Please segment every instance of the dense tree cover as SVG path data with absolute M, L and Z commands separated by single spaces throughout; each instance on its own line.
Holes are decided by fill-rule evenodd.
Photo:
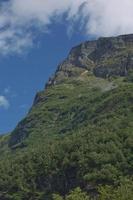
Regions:
M 95 198 L 91 196 L 85 192 L 84 192 L 79 188 L 77 188 L 72 191 L 64 197 L 60 196 L 61 195 L 55 194 L 53 196 L 53 200 L 93 200 L 97 198 L 97 199 L 102 200 L 132 200 L 133 198 L 133 182 L 129 180 L 125 179 L 127 180 L 122 180 L 119 185 L 119 186 L 115 188 L 111 186 L 105 186 L 99 187 L 97 197 L 95 197 Z
M 123 179 L 117 187 L 117 188 L 112 187 L 114 186 L 104 186 L 103 188 L 103 186 L 99 188 L 99 194 L 98 196 L 99 200 L 109 200 L 107 199 L 116 200 L 132 200 L 133 196 L 133 180 Z
M 113 157 L 119 158 L 119 154 L 117 155 L 118 152 L 114 149 L 114 153 L 108 158 L 110 151 L 103 157 L 103 150 L 98 149 L 94 147 L 93 150 L 99 159 L 95 157 L 93 152 L 87 153 L 90 144 L 85 143 L 86 137 L 82 141 L 82 134 L 78 139 L 76 135 L 62 141 L 57 141 L 52 144 L 51 141 L 48 147 L 43 149 L 29 152 L 24 155 L 16 155 L 14 160 L 9 158 L 0 163 L 1 175 L 0 173 L 1 180 L 0 178 L 1 198 L 4 194 L 4 199 L 41 199 L 39 200 L 47 199 L 51 199 L 51 193 L 58 193 L 63 196 L 69 192 L 73 188 L 80 186 L 86 190 L 89 194 L 95 194 L 100 193 L 102 196 L 97 198 L 106 199 L 110 199 L 104 195 L 112 195 L 112 192 L 114 192 L 114 186 L 119 189 L 114 195 L 123 195 L 118 192 L 126 191 L 129 196 L 132 196 L 133 188 L 132 181 L 120 184 L 122 177 L 126 177 L 130 178 L 130 176 L 126 170 L 127 164 L 124 157 L 125 165 L 119 167 L 123 164 L 119 159 L 115 165 L 116 160 L 112 161 Z M 91 176 L 91 179 L 86 179 L 86 174 Z M 115 196 L 111 199 L 114 200 Z M 94 142 L 93 145 L 97 145 Z M 86 144 L 86 147 L 82 146 Z M 100 153 L 96 153 L 97 150 Z M 98 191 L 98 186 L 100 187 Z M 73 199 L 77 197 L 74 196 Z M 107 186 L 103 186 L 106 184 Z
M 53 195 L 53 200 L 64 200 L 62 199 L 69 200 L 89 200 L 90 199 L 88 195 L 86 194 L 88 193 L 82 192 L 83 191 L 79 188 L 76 188 L 76 189 L 72 191 L 67 195 L 66 196 L 65 198 L 62 198 L 60 195 L 56 194 Z
M 11 136 L 4 137 L 0 138 L 0 150 L 1 154 L 0 167 L 0 200 L 79 200 L 131 200 L 133 193 L 133 184 L 132 180 L 133 164 L 133 92 L 133 86 L 131 81 L 119 78 L 114 78 L 111 80 L 97 79 L 93 77 L 85 77 L 85 81 L 73 81 L 52 87 L 45 91 L 38 94 L 40 99 L 38 103 L 34 105 L 26 118 L 20 123 Z

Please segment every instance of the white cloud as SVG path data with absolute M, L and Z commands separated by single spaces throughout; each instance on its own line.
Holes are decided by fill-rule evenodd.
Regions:
M 5 108 L 3 109 L 8 109 L 9 107 L 9 102 L 6 98 L 5 96 L 0 96 L 0 107 Z
M 46 31 L 48 25 L 52 23 L 55 19 L 58 23 L 58 19 L 63 16 L 64 13 L 68 13 L 66 19 L 70 21 L 70 27 L 68 27 L 68 32 L 71 32 L 72 27 L 76 20 L 80 18 L 82 22 L 82 28 L 84 23 L 85 30 L 85 34 L 91 34 L 95 36 L 106 36 L 122 34 L 131 33 L 133 32 L 133 0 L 109 0 L 111 1 L 103 0 L 10 0 L 1 4 L 0 9 L 0 53 L 6 54 L 12 52 L 16 52 L 21 53 L 24 49 L 33 45 L 34 37 L 35 39 L 34 31 L 31 30 L 31 28 L 37 29 L 39 31 Z M 77 29 L 80 28 L 79 23 Z
M 87 14 L 88 11 L 90 17 L 87 23 L 87 32 L 98 36 L 108 36 L 112 35 L 125 34 L 132 33 L 133 31 L 133 1 L 131 0 L 109 0 L 111 1 L 103 0 L 96 0 L 90 1 L 88 0 L 88 4 L 87 4 L 85 9 Z

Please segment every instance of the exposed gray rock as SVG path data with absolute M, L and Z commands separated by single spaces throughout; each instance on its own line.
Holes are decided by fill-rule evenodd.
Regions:
M 53 77 L 51 77 L 46 85 L 46 87 L 60 83 L 66 79 L 79 76 L 86 70 L 87 70 L 92 73 L 97 77 L 106 78 L 112 76 L 127 76 L 129 70 L 133 69 L 133 34 L 129 34 L 131 35 L 124 35 L 116 37 L 103 38 L 99 38 L 97 41 L 88 41 L 79 45 L 79 46 L 72 48 L 67 58 L 59 65 L 55 74 Z

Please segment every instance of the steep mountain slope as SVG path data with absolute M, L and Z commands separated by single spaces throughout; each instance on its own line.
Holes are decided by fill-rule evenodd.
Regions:
M 84 98 L 83 94 L 89 95 L 89 93 L 96 89 L 102 93 L 117 87 L 119 85 L 119 81 L 115 80 L 111 80 L 111 77 L 122 77 L 130 75 L 130 70 L 133 70 L 133 35 L 126 35 L 112 38 L 102 38 L 97 41 L 87 42 L 80 45 L 72 49 L 67 59 L 61 64 L 59 66 L 54 76 L 50 79 L 46 85 L 46 90 L 38 94 L 35 99 L 33 108 L 30 112 L 28 116 L 24 121 L 20 123 L 15 131 L 12 135 L 10 143 L 11 146 L 15 145 L 19 143 L 25 139 L 30 132 L 30 128 L 34 129 L 34 125 L 40 129 L 42 127 L 46 132 L 46 127 L 52 126 L 51 123 L 52 123 L 55 129 L 55 124 L 57 124 L 57 121 L 61 122 L 65 118 L 62 118 L 63 109 L 58 108 L 61 104 L 65 105 L 67 99 L 69 100 L 68 105 L 73 107 L 71 100 L 71 94 L 76 95 L 80 95 Z M 40 104 L 44 107 L 40 109 L 39 114 L 34 113 L 37 111 Z M 55 98 L 55 104 L 53 107 L 51 104 Z M 68 107 L 65 109 L 69 112 L 71 108 Z M 98 95 L 98 92 L 94 92 L 94 95 Z M 77 103 L 77 97 L 73 101 Z M 50 105 L 48 109 L 46 101 Z M 39 126 L 37 125 L 37 121 L 39 121 Z M 49 116 L 45 118 L 45 114 Z M 107 78 L 105 79 L 99 79 L 101 78 Z M 66 117 L 65 113 L 63 117 Z M 80 108 L 82 104 L 81 102 Z M 61 117 L 58 116 L 61 115 Z M 44 121 L 47 120 L 47 122 Z
M 108 38 L 100 38 L 99 40 L 86 42 L 72 49 L 67 59 L 59 65 L 53 77 L 51 77 L 46 85 L 45 90 L 37 94 L 32 107 L 25 119 L 22 120 L 11 134 L 0 138 L 0 150 L 1 154 L 0 169 L 0 191 L 1 199 L 48 199 L 52 199 L 52 193 L 58 193 L 65 196 L 71 190 L 77 187 L 80 187 L 95 198 L 99 199 L 98 192 L 99 185 L 112 185 L 111 187 L 117 187 L 124 178 L 132 185 L 133 159 L 132 160 L 133 147 L 133 53 L 133 35 L 125 35 L 123 36 Z

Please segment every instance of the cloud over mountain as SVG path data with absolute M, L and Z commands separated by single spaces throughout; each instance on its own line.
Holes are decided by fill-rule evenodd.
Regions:
M 33 44 L 35 33 L 31 30 L 35 29 L 38 33 L 38 31 L 47 31 L 48 25 L 52 23 L 53 19 L 58 23 L 58 19 L 63 16 L 64 13 L 66 13 L 66 20 L 75 22 L 78 19 L 79 15 L 84 24 L 85 32 L 86 35 L 102 36 L 106 36 L 122 34 L 129 33 L 133 32 L 133 11 L 133 0 L 109 0 L 111 1 L 103 0 L 53 0 L 9 0 L 7 1 L 3 1 L 0 5 L 0 52 L 4 54 L 12 52 L 17 52 L 19 53 L 29 46 L 30 48 Z

